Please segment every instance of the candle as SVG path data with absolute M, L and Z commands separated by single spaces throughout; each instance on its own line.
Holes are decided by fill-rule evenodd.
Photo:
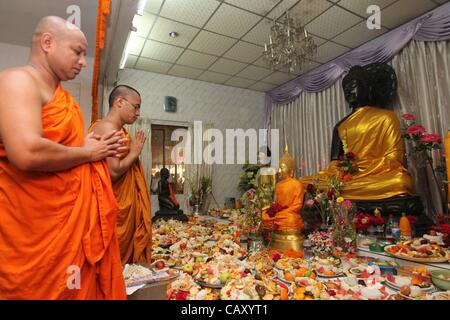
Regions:
M 269 37 L 269 43 L 272 44 L 273 44 L 271 34 Z
M 445 143 L 444 141 L 445 147 L 446 164 L 447 174 L 447 181 L 450 181 L 450 130 L 449 130 L 445 139 Z M 450 185 L 448 188 L 448 199 L 447 199 L 450 205 Z
M 268 50 L 266 42 L 264 45 L 265 50 L 264 48 L 265 52 L 269 51 Z
M 305 28 L 304 30 L 305 38 L 309 37 L 308 36 L 307 30 Z

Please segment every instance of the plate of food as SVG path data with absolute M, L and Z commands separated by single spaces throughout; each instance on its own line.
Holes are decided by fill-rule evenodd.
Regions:
M 425 291 L 430 291 L 435 289 L 435 288 L 431 283 L 420 276 L 411 277 L 395 275 L 388 275 L 385 279 L 385 281 L 386 285 L 387 285 L 393 289 L 397 290 L 401 290 L 402 287 L 407 286 L 415 286 L 420 289 L 418 290 Z
M 183 274 L 177 279 L 169 284 L 167 290 L 167 298 L 170 300 L 218 300 L 219 298 L 217 291 L 210 288 L 203 288 L 196 283 L 189 274 Z
M 400 291 L 389 296 L 388 300 L 427 300 L 428 298 L 428 294 L 421 290 L 416 286 L 412 286 L 406 285 L 400 289 Z
M 315 271 L 303 267 L 298 269 L 294 269 L 278 270 L 278 274 L 277 278 L 282 281 L 286 283 L 291 284 L 299 278 L 301 278 L 316 279 L 317 275 Z
M 315 271 L 319 277 L 326 278 L 331 278 L 343 276 L 344 274 L 342 269 L 333 265 L 320 265 L 316 267 Z
M 437 292 L 431 293 L 427 295 L 428 300 L 450 300 L 450 291 L 445 291 L 447 292 Z
M 277 269 L 282 270 L 293 269 L 297 269 L 308 266 L 308 261 L 302 258 L 283 258 L 276 261 L 275 266 Z
M 318 300 L 323 298 L 324 293 L 327 288 L 325 284 L 319 281 L 313 279 L 301 277 L 300 278 L 296 278 L 294 282 L 291 286 L 289 291 L 292 299 L 297 300 Z
M 219 289 L 223 288 L 224 284 L 220 282 L 218 283 L 210 283 L 203 281 L 199 280 L 195 280 L 196 283 L 202 287 L 207 288 L 215 289 Z
M 368 278 L 374 274 L 375 273 L 375 269 L 374 268 L 369 266 L 365 267 L 363 266 L 359 266 L 361 267 L 354 267 L 347 270 L 345 272 L 346 275 L 352 275 L 358 278 Z
M 311 259 L 311 266 L 324 265 L 331 265 L 336 266 L 336 267 L 341 265 L 342 261 L 341 259 L 330 255 L 330 256 L 323 257 L 315 256 Z
M 126 287 L 131 287 L 140 285 L 144 284 L 160 282 L 164 281 L 168 281 L 176 278 L 180 275 L 178 271 L 170 269 L 161 270 L 153 271 L 143 266 L 135 264 L 131 265 L 126 264 L 124 268 L 123 273 Z
M 221 290 L 221 299 L 224 300 L 279 300 L 282 294 L 282 290 L 280 285 L 276 282 L 268 278 L 258 280 L 251 276 L 247 276 L 240 279 L 236 279 L 232 280 L 225 285 Z
M 384 249 L 384 251 L 396 257 L 416 262 L 433 263 L 440 263 L 447 262 L 450 258 L 450 254 L 444 248 L 437 244 L 427 243 L 417 239 L 413 241 L 404 241 L 394 245 L 386 246 Z

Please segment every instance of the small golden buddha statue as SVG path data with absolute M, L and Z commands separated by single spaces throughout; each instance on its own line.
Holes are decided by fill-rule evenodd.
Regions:
M 268 209 L 263 209 L 262 213 L 263 227 L 265 231 L 272 233 L 270 247 L 281 251 L 285 251 L 289 249 L 293 249 L 299 251 L 303 250 L 303 242 L 304 238 L 301 232 L 304 226 L 300 212 L 302 205 L 304 194 L 304 187 L 298 180 L 293 177 L 296 165 L 295 160 L 289 153 L 286 145 L 285 151 L 280 160 L 279 175 L 280 180 L 275 187 L 275 202 L 283 209 L 272 216 Z

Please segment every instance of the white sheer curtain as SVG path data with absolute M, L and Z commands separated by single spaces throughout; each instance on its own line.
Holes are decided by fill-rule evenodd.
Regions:
M 402 50 L 390 63 L 396 71 L 398 79 L 398 98 L 394 106 L 394 111 L 399 115 L 406 113 L 411 113 L 415 115 L 418 122 L 425 126 L 429 133 L 437 132 L 443 136 L 450 128 L 450 42 L 419 42 L 413 41 Z M 333 126 L 350 111 L 344 97 L 340 80 L 328 89 L 318 93 L 303 93 L 292 103 L 274 106 L 270 128 L 280 129 L 280 151 L 287 141 L 291 154 L 297 159 L 297 176 L 311 175 L 329 163 L 330 151 Z M 416 191 L 423 199 L 429 213 L 430 209 L 428 199 L 432 198 L 433 203 L 439 204 L 439 190 L 433 182 L 429 173 L 421 172 L 414 163 L 409 163 L 409 169 L 415 180 Z
M 399 114 L 410 113 L 416 116 L 417 122 L 423 125 L 429 133 L 438 133 L 444 138 L 450 127 L 450 42 L 423 42 L 413 41 L 392 60 L 391 64 L 396 71 L 399 85 L 398 96 L 395 111 Z M 446 206 L 445 199 L 440 191 L 443 185 L 435 182 L 431 168 L 420 168 L 415 157 L 408 157 L 408 168 L 414 179 L 416 191 L 422 198 L 430 216 L 441 213 Z M 433 155 L 435 165 L 441 161 L 442 155 L 436 151 Z
M 272 116 L 271 129 L 279 129 L 280 139 L 280 153 L 283 152 L 286 142 L 290 152 L 295 158 L 297 162 L 297 168 L 296 173 L 297 177 L 313 174 L 327 165 L 330 160 L 330 150 L 333 128 L 337 122 L 350 112 L 345 100 L 340 80 L 335 85 L 319 93 L 303 93 L 294 101 L 288 104 L 275 107 Z
M 213 166 L 209 160 L 208 155 L 204 155 L 203 151 L 209 143 L 208 141 L 203 141 L 203 137 L 206 130 L 215 126 L 211 123 L 202 123 L 202 137 L 199 138 L 194 135 L 198 133 L 193 130 L 193 126 L 190 126 L 189 131 L 191 138 L 191 161 L 194 162 L 194 141 L 197 139 L 201 139 L 202 143 L 202 164 L 186 164 L 185 166 L 186 182 L 184 186 L 184 193 L 186 196 L 186 205 L 188 208 L 188 200 L 192 194 L 192 188 L 199 190 L 202 177 L 205 178 L 211 179 L 212 183 L 215 183 L 212 181 L 213 173 Z M 208 210 L 212 195 L 206 196 L 206 204 L 204 209 Z M 210 138 L 209 135 L 205 137 Z

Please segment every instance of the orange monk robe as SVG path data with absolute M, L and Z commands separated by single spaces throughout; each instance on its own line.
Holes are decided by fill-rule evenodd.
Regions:
M 304 194 L 305 193 L 303 185 L 297 180 L 291 177 L 288 177 L 277 183 L 275 189 L 275 196 L 276 202 L 282 206 L 287 208 L 278 212 L 273 218 L 268 215 L 266 210 L 263 210 L 262 218 L 263 222 L 263 229 L 273 229 L 283 231 L 299 231 L 303 230 L 304 226 L 300 211 L 302 207 Z
M 106 162 L 87 163 L 68 170 L 50 173 L 23 172 L 14 167 L 7 159 L 4 145 L 0 145 L 0 299 L 126 299 L 126 294 L 119 249 L 115 229 L 118 208 L 114 196 Z M 67 146 L 81 146 L 84 140 L 84 123 L 79 107 L 71 96 L 59 84 L 50 103 L 42 108 L 43 137 Z
M 143 262 L 149 264 L 151 263 L 151 252 L 152 248 L 151 239 L 151 209 L 149 192 L 145 178 L 144 171 L 140 162 L 139 158 L 121 178 L 113 184 L 114 193 L 119 205 L 119 213 L 117 219 L 117 234 L 119 242 L 121 259 L 123 264 L 130 263 L 139 263 Z M 124 130 L 125 136 L 130 139 L 129 134 Z

